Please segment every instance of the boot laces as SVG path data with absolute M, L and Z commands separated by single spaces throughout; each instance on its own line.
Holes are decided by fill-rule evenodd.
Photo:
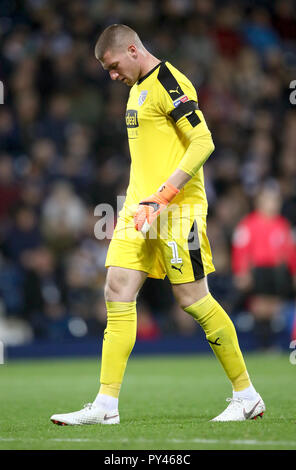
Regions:
M 240 398 L 236 398 L 230 397 L 232 398 L 228 398 L 227 397 L 226 402 L 229 402 L 230 404 L 234 403 L 238 403 L 240 404 L 242 403 L 242 399 Z
M 92 407 L 92 403 L 86 403 L 88 404 L 84 404 L 83 409 L 88 409 L 89 411 Z

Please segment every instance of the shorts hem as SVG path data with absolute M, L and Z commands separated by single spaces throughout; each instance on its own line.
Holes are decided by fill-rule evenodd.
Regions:
M 144 269 L 145 268 L 127 266 L 126 264 L 116 263 L 107 263 L 109 264 L 105 264 L 105 268 L 114 267 L 119 267 L 132 270 L 139 271 L 146 273 L 148 277 L 149 277 L 157 279 L 161 279 L 163 280 L 165 278 L 166 274 L 160 275 L 156 273 L 150 272 L 149 271 Z
M 209 274 L 216 271 L 213 269 L 208 271 L 202 275 L 198 276 L 195 279 L 194 277 L 190 279 L 182 279 L 174 282 L 169 279 L 169 280 L 172 285 L 179 284 L 191 283 L 202 279 L 206 277 Z

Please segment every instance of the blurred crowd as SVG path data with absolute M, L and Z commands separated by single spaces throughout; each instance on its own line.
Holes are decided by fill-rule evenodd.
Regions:
M 291 338 L 296 335 L 295 308 L 296 265 L 295 242 L 296 220 L 296 107 L 290 100 L 292 80 L 296 80 L 296 5 L 294 0 L 263 1 L 173 0 L 32 0 L 20 1 L 0 0 L 0 79 L 4 85 L 4 102 L 0 109 L 0 318 L 30 326 L 32 338 L 63 340 L 70 337 L 97 336 L 105 329 L 105 306 L 103 296 L 105 273 L 104 263 L 109 241 L 94 238 L 95 208 L 100 203 L 110 203 L 117 213 L 117 195 L 124 195 L 129 179 L 129 154 L 124 118 L 129 88 L 111 80 L 94 57 L 94 45 L 99 34 L 109 24 L 126 23 L 138 32 L 146 48 L 160 59 L 168 60 L 189 77 L 197 89 L 200 105 L 213 136 L 216 149 L 204 167 L 209 206 L 208 233 L 212 248 L 216 273 L 209 276 L 209 284 L 213 294 L 227 310 L 242 331 L 253 330 L 262 348 L 272 346 L 274 334 L 287 328 Z M 148 279 L 139 297 L 138 337 L 143 339 L 178 333 L 184 335 L 200 334 L 198 325 L 176 306 L 168 282 Z

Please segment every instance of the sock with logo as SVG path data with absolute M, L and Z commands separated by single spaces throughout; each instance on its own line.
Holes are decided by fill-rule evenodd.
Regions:
M 114 409 L 118 407 L 118 399 L 121 385 L 125 371 L 127 362 L 136 340 L 137 322 L 136 301 L 131 302 L 106 302 L 107 312 L 107 326 L 104 332 L 102 351 L 100 382 L 101 386 L 99 392 L 95 400 L 95 404 L 101 404 L 109 409 Z
M 240 349 L 234 325 L 227 314 L 218 302 L 217 302 L 210 293 L 184 310 L 192 316 L 200 324 L 204 331 L 207 339 L 214 353 L 220 362 L 232 384 L 233 389 L 236 393 L 250 387 L 251 383 L 249 377 L 243 357 Z

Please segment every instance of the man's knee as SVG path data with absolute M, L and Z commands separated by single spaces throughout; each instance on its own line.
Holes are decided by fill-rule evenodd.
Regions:
M 109 275 L 108 275 L 106 280 L 104 293 L 105 291 L 105 297 L 106 301 L 110 301 L 114 300 L 115 297 L 121 298 L 123 295 L 127 284 L 127 280 L 125 276 L 119 273 L 113 273 Z
M 184 309 L 195 303 L 200 300 L 208 294 L 209 290 L 207 282 L 207 278 L 206 277 L 198 281 L 176 285 L 173 285 L 173 290 L 176 300 L 181 308 Z
M 138 276 L 136 272 L 131 272 L 127 270 L 118 268 L 109 268 L 106 280 L 105 287 L 105 301 L 111 301 L 126 302 L 135 301 L 139 290 L 141 286 L 144 281 L 144 277 L 140 272 Z

